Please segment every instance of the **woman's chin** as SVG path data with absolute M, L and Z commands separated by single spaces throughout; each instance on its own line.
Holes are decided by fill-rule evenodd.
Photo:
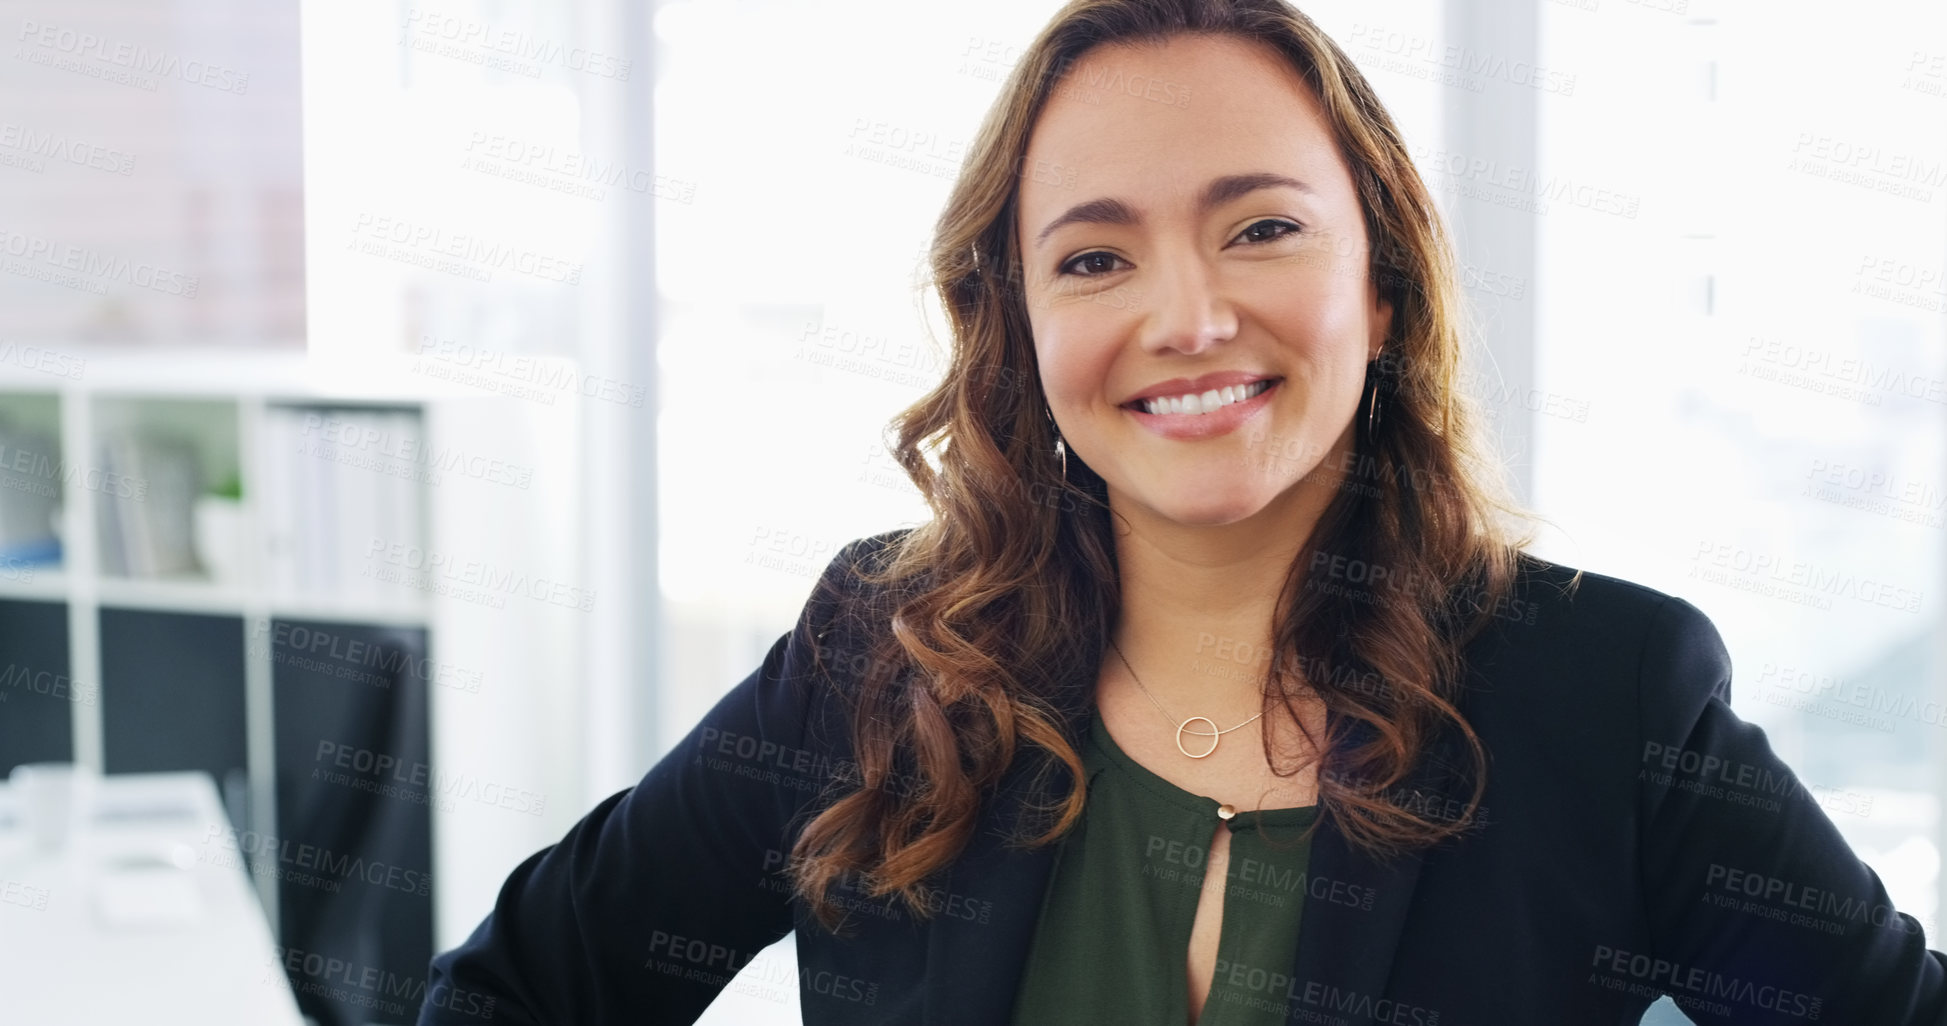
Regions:
M 1190 488 L 1175 494 L 1145 496 L 1146 504 L 1160 518 L 1179 525 L 1189 527 L 1221 526 L 1246 520 L 1264 510 L 1273 496 L 1250 489 L 1209 490 Z

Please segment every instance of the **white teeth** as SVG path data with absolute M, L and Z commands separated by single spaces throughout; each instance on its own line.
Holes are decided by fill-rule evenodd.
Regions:
M 1154 415 L 1167 414 L 1206 414 L 1222 407 L 1253 398 L 1268 389 L 1272 383 L 1269 379 L 1257 381 L 1245 386 L 1227 386 L 1197 394 L 1143 400 L 1142 405 L 1144 411 Z

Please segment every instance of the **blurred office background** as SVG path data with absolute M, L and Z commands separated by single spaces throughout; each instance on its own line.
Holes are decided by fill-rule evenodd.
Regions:
M 144 1008 L 185 1006 L 204 1021 L 410 1023 L 428 957 L 473 929 L 511 868 L 642 773 L 789 628 L 816 574 L 844 543 L 927 515 L 883 445 L 884 422 L 938 379 L 946 335 L 920 280 L 927 234 L 997 84 L 1058 4 L 560 0 L 357 3 L 9 0 L 0 104 L 0 765 L 72 761 L 102 774 L 103 823 L 81 830 L 57 865 L 0 868 L 0 975 L 44 994 L 88 994 L 75 966 L 129 958 L 147 966 Z M 1302 5 L 1358 63 L 1391 107 L 1457 235 L 1479 340 L 1468 382 L 1490 410 L 1516 487 L 1552 523 L 1538 554 L 1685 596 L 1717 622 L 1735 661 L 1734 708 L 1767 733 L 1896 900 L 1937 938 L 1947 704 L 1940 640 L 1947 503 L 1947 10 L 1923 0 L 1832 5 L 1685 0 L 1322 0 Z M 720 1024 L 796 1022 L 797 980 L 788 940 L 758 956 L 706 1017 Z M 184 978 L 239 980 L 235 1013 Z M 205 907 L 163 883 L 173 873 L 203 874 Z M 74 1015 L 98 994 L 32 1006 Z

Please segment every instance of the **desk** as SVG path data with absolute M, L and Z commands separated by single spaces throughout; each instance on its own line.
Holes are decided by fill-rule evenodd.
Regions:
M 205 773 L 110 774 L 99 779 L 88 828 L 71 837 L 63 850 L 47 854 L 29 849 L 7 786 L 0 787 L 0 1016 L 10 1026 L 101 1026 L 122 1023 L 264 1026 L 304 1026 L 264 916 L 212 781 Z

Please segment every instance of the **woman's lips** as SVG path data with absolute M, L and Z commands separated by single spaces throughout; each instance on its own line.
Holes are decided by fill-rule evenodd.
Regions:
M 1145 428 L 1162 437 L 1174 440 L 1194 440 L 1210 438 L 1229 433 L 1264 409 L 1279 392 L 1283 379 L 1278 377 L 1261 393 L 1245 401 L 1230 404 L 1208 413 L 1152 414 L 1142 409 L 1140 402 L 1121 407 Z

